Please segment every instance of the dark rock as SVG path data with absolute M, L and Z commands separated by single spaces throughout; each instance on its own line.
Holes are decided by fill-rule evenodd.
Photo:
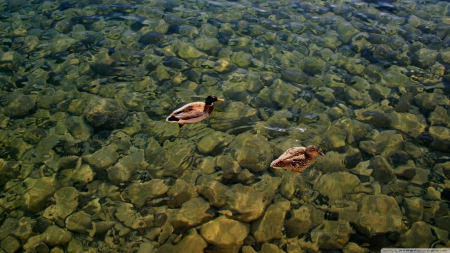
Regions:
M 22 117 L 27 115 L 31 113 L 35 106 L 35 100 L 30 96 L 17 93 L 9 93 L 1 97 L 1 105 L 3 108 L 3 114 L 4 114 L 9 117 Z
M 90 102 L 85 108 L 83 114 L 87 121 L 94 127 L 106 129 L 115 129 L 123 126 L 124 125 L 123 121 L 126 117 L 128 113 L 127 109 L 120 103 L 112 99 L 98 98 L 93 98 Z
M 140 38 L 139 42 L 145 44 L 156 44 L 160 43 L 164 40 L 164 36 L 162 34 L 155 32 L 148 32 Z
M 370 160 L 370 163 L 369 168 L 373 169 L 373 171 L 372 176 L 373 176 L 375 180 L 382 182 L 388 182 L 394 179 L 394 171 L 392 167 L 387 158 L 386 158 L 382 156 L 376 156 Z

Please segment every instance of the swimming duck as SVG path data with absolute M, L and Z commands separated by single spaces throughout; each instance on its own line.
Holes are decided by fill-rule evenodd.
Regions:
M 209 95 L 204 102 L 195 102 L 187 104 L 178 109 L 174 111 L 167 117 L 166 121 L 173 123 L 178 123 L 180 128 L 184 126 L 187 123 L 194 123 L 202 121 L 210 115 L 214 108 L 214 102 L 218 101 L 221 102 L 225 100 L 220 99 L 213 95 Z
M 324 154 L 318 150 L 317 146 L 312 145 L 305 147 L 293 147 L 284 152 L 279 158 L 273 161 L 270 165 L 270 167 L 278 169 L 287 169 L 296 172 L 301 173 L 314 162 L 316 154 L 317 155 L 323 156 Z

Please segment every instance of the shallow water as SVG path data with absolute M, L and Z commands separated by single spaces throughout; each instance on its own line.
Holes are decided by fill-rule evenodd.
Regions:
M 346 252 L 376 252 L 385 247 L 412 248 L 449 248 L 450 216 L 450 3 L 445 1 L 261 1 L 70 1 L 0 1 L 0 16 L 0 160 L 1 210 L 0 247 L 3 252 L 310 252 L 334 250 Z M 180 128 L 164 121 L 172 111 L 187 103 L 204 100 L 210 94 L 224 99 L 206 120 Z M 315 145 L 324 153 L 302 174 L 269 168 L 269 164 L 290 147 Z

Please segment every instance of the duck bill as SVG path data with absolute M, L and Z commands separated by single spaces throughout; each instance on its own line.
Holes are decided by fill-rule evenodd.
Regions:
M 317 151 L 317 154 L 320 156 L 324 156 L 324 153 L 323 153 L 319 151 Z
M 217 101 L 220 102 L 225 102 L 225 99 L 221 99 L 219 97 Z

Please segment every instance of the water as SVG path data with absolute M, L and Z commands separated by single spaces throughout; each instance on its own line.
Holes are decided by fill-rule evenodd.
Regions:
M 340 250 L 344 252 L 377 252 L 384 247 L 413 248 L 449 248 L 450 155 L 450 71 L 450 3 L 445 1 L 308 1 L 145 1 L 1 1 L 0 106 L 1 248 L 5 252 L 287 252 Z M 315 145 L 324 153 L 302 174 L 270 168 L 270 163 L 290 147 Z M 223 99 L 206 120 L 180 128 L 164 121 L 172 111 L 190 102 L 203 101 L 209 94 Z

